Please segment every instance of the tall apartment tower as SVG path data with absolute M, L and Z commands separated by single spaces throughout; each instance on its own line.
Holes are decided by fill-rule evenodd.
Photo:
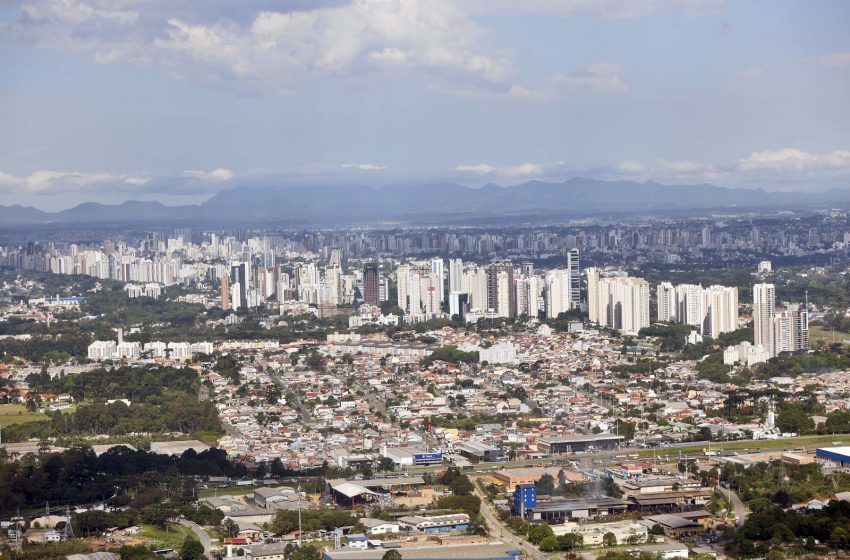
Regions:
M 230 309 L 230 279 L 228 275 L 223 275 L 220 281 L 220 289 L 221 309 L 226 310 Z
M 444 271 L 444 262 L 442 258 L 435 258 L 431 260 L 430 265 L 431 272 L 436 276 L 436 293 L 437 301 L 440 302 L 445 301 L 444 278 L 445 278 Z
M 249 288 L 249 271 L 248 264 L 244 262 L 231 266 L 231 279 L 230 277 L 231 286 L 238 286 L 238 298 L 234 297 L 231 298 L 234 304 L 234 308 L 247 308 L 247 292 Z M 238 300 L 238 304 L 234 303 Z
M 593 323 L 601 324 L 605 321 L 600 320 L 602 311 L 601 292 L 599 284 L 601 279 L 599 269 L 593 267 L 586 269 L 588 300 L 588 309 L 589 321 Z
M 676 288 L 671 282 L 661 282 L 657 287 L 657 320 L 665 322 L 675 322 L 677 319 L 677 309 Z
M 772 322 L 772 338 L 773 346 L 776 355 L 785 352 L 795 352 L 808 349 L 809 345 L 808 312 L 799 305 L 794 304 L 787 307 L 784 311 L 777 313 Z
M 460 259 L 449 259 L 449 293 L 456 292 L 463 292 L 463 261 Z
M 588 305 L 590 320 L 602 326 L 613 328 L 629 334 L 636 334 L 642 328 L 649 326 L 649 284 L 644 278 L 632 278 L 621 273 L 614 275 L 602 276 L 597 268 L 588 268 L 587 272 L 588 278 Z
M 775 309 L 775 285 L 770 283 L 760 283 L 753 286 L 753 311 L 754 333 L 754 344 L 762 346 L 768 350 L 770 356 L 774 357 L 776 353 L 773 334 L 773 320 L 776 314 Z
M 503 317 L 516 317 L 515 285 L 513 264 L 509 261 L 498 261 L 487 266 L 487 293 L 488 291 L 487 307 Z
M 572 248 L 567 254 L 567 271 L 569 278 L 569 299 L 571 308 L 576 308 L 580 307 L 581 279 L 580 263 L 579 248 Z
M 380 301 L 379 294 L 379 280 L 378 265 L 374 263 L 368 263 L 364 265 L 363 277 L 364 295 L 364 302 L 369 305 L 378 306 Z

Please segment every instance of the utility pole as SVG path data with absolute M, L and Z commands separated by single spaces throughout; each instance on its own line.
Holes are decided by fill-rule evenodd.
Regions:
M 300 483 L 297 488 L 298 494 L 298 531 L 299 529 L 298 538 L 298 545 L 300 550 L 302 543 L 302 526 L 301 503 L 301 496 Z

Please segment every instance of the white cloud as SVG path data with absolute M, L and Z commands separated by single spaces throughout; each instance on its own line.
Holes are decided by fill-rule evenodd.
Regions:
M 745 172 L 761 174 L 768 173 L 774 173 L 795 176 L 846 175 L 850 177 L 850 150 L 837 150 L 824 154 L 812 154 L 796 148 L 784 148 L 779 150 L 769 151 L 771 150 L 753 152 L 750 156 L 741 160 L 737 168 Z
M 472 177 L 481 180 L 510 184 L 533 179 L 548 179 L 559 180 L 565 178 L 569 171 L 564 160 L 550 163 L 533 163 L 527 162 L 516 165 L 500 166 L 483 163 L 458 165 L 452 170 L 459 174 L 461 179 L 468 179 Z
M 208 172 L 200 170 L 187 170 L 182 173 L 182 176 L 191 179 L 207 182 L 222 182 L 231 180 L 234 176 L 233 172 L 224 168 L 217 168 Z
M 588 64 L 583 70 L 575 72 L 558 74 L 553 79 L 556 87 L 567 91 L 588 90 L 592 91 L 621 93 L 628 91 L 628 87 L 620 75 L 622 69 L 621 65 L 605 62 Z
M 45 170 L 39 170 L 27 176 L 14 176 L 0 171 L 0 190 L 10 192 L 17 192 L 39 194 L 59 193 L 67 191 L 92 192 L 108 189 L 132 190 L 147 184 L 149 180 L 143 177 L 105 173 L 94 173 L 64 172 Z
M 362 171 L 378 171 L 385 170 L 387 167 L 369 163 L 348 163 L 340 165 L 344 169 L 354 169 Z
M 837 52 L 820 58 L 818 62 L 820 65 L 834 67 L 850 65 L 850 52 Z
M 706 182 L 730 186 L 756 185 L 769 187 L 775 184 L 801 183 L 806 184 L 813 182 L 823 184 L 850 179 L 850 150 L 837 150 L 823 154 L 813 154 L 797 148 L 784 148 L 777 150 L 754 151 L 748 156 L 727 164 L 708 163 L 693 161 L 676 161 L 658 160 L 654 162 L 627 161 L 616 165 L 613 170 L 601 173 L 608 178 L 626 178 L 636 180 L 676 181 L 685 183 Z
M 507 89 L 506 82 L 515 69 L 505 57 L 481 44 L 486 32 L 454 0 L 352 0 L 345 4 L 290 11 L 262 10 L 245 19 L 244 10 L 238 19 L 215 13 L 216 4 L 202 14 L 190 14 L 170 0 L 125 0 L 111 3 L 105 0 L 31 0 L 22 8 L 19 20 L 0 23 L 0 31 L 25 41 L 81 54 L 100 64 L 129 63 L 165 67 L 170 75 L 238 91 L 276 96 L 294 93 L 315 77 L 360 79 L 371 74 L 383 74 L 393 79 L 420 78 L 435 86 L 461 82 Z
M 693 14 L 717 13 L 726 3 L 722 0 L 520 0 L 465 0 L 466 8 L 477 13 L 493 13 L 539 15 L 570 18 L 577 17 L 588 17 L 602 19 L 632 19 L 680 10 Z

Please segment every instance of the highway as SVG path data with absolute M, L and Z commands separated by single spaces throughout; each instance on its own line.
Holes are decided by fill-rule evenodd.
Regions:
M 205 554 L 208 558 L 212 558 L 212 544 L 210 536 L 203 527 L 185 518 L 179 519 L 179 523 L 191 529 L 196 535 L 203 546 Z

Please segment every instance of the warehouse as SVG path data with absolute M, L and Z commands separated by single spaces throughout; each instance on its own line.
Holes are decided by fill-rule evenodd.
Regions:
M 502 450 L 497 447 L 474 441 L 468 441 L 453 445 L 455 451 L 473 463 L 484 462 L 495 462 L 504 460 L 504 456 Z
M 575 471 L 565 469 L 562 467 L 523 467 L 517 468 L 505 469 L 497 471 L 492 474 L 493 479 L 499 484 L 505 486 L 508 490 L 513 491 L 520 485 L 536 484 L 542 476 L 548 474 L 557 482 L 562 472 L 567 483 L 581 483 L 587 481 L 587 476 Z
M 624 440 L 623 436 L 611 434 L 591 434 L 589 435 L 578 435 L 561 437 L 543 438 L 538 441 L 538 447 L 541 452 L 552 455 L 600 450 L 611 450 L 619 448 L 620 443 Z
M 846 446 L 840 446 L 842 447 L 818 448 L 816 451 L 816 458 L 825 461 L 836 463 L 841 467 L 850 465 L 850 447 Z
M 467 545 L 439 545 L 395 548 L 404 560 L 518 560 L 521 552 L 511 545 L 496 542 L 492 543 Z M 379 548 L 364 550 L 339 549 L 325 548 L 323 552 L 323 560 L 381 560 L 387 549 Z
M 439 532 L 457 530 L 467 530 L 470 520 L 468 514 L 462 513 L 460 514 L 455 514 L 432 516 L 407 516 L 399 518 L 398 521 L 401 526 L 408 530 L 423 532 Z
M 628 509 L 628 503 L 614 498 L 584 499 L 573 499 L 554 498 L 547 500 L 540 500 L 535 506 L 527 508 L 525 512 L 527 519 L 551 522 L 560 522 L 571 519 L 583 519 L 623 513 Z

